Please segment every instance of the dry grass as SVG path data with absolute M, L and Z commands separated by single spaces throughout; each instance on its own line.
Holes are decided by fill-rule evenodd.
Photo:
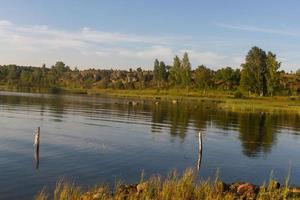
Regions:
M 252 199 L 247 197 L 237 195 L 236 193 L 224 190 L 224 184 L 217 179 L 213 181 L 208 180 L 200 182 L 196 181 L 196 173 L 192 170 L 188 168 L 181 177 L 176 172 L 172 172 L 166 179 L 163 179 L 159 176 L 154 176 L 145 181 L 143 180 L 137 185 L 132 186 L 117 185 L 115 191 L 112 192 L 107 186 L 98 186 L 86 191 L 81 190 L 80 187 L 61 181 L 59 181 L 53 194 L 47 194 L 44 189 L 34 198 L 37 200 L 46 200 L 50 199 L 57 200 L 129 200 L 219 200 L 248 199 Z M 288 180 L 283 187 L 278 188 L 274 180 L 270 179 L 269 184 L 261 186 L 258 193 L 255 198 L 260 200 L 287 199 L 300 199 L 299 197 L 292 197 L 289 191 L 288 184 Z

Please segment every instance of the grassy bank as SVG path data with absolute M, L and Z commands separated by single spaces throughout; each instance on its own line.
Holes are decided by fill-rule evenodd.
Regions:
M 92 89 L 88 91 L 88 94 L 95 95 L 100 95 L 120 97 L 134 98 L 147 99 L 155 99 L 169 100 L 178 99 L 183 101 L 186 100 L 192 100 L 196 102 L 218 102 L 213 106 L 217 106 L 220 109 L 243 112 L 255 112 L 259 111 L 268 112 L 287 112 L 300 113 L 300 96 L 285 96 L 263 97 L 254 96 L 239 98 L 234 98 L 234 93 L 232 92 L 217 91 L 211 90 L 205 93 L 197 91 L 188 91 L 183 89 L 159 90 L 150 89 L 140 90 L 124 90 L 102 89 Z
M 298 188 L 288 188 L 288 180 L 282 187 L 274 180 L 270 179 L 268 183 L 261 186 L 256 186 L 249 183 L 235 183 L 228 185 L 217 179 L 213 181 L 208 180 L 200 182 L 196 180 L 196 173 L 192 170 L 188 170 L 181 176 L 174 172 L 172 173 L 165 179 L 159 176 L 154 176 L 146 180 L 141 179 L 140 183 L 135 185 L 126 185 L 118 184 L 113 192 L 108 186 L 96 186 L 85 191 L 79 187 L 72 184 L 65 183 L 61 181 L 57 183 L 55 190 L 49 194 L 45 189 L 35 196 L 35 200 L 42 200 L 52 199 L 57 200 L 106 200 L 139 200 L 137 199 L 149 200 L 153 199 L 158 200 L 218 200 L 225 199 L 229 200 L 238 199 L 258 199 L 262 200 L 281 199 L 300 199 Z
M 61 88 L 57 89 L 55 88 L 51 90 L 49 89 L 26 91 L 24 92 L 42 92 L 44 91 L 62 93 L 78 94 L 97 95 L 113 97 L 122 97 L 130 99 L 149 99 L 154 101 L 158 101 L 162 100 L 167 101 L 171 101 L 178 98 L 179 101 L 192 101 L 196 104 L 206 102 L 206 103 L 213 102 L 213 107 L 220 109 L 232 111 L 247 112 L 255 112 L 259 111 L 264 112 L 289 112 L 296 113 L 300 114 L 300 96 L 280 96 L 268 97 L 250 96 L 246 96 L 239 98 L 234 97 L 234 92 L 223 91 L 217 90 L 209 90 L 205 92 L 197 90 L 175 89 L 162 89 L 164 90 L 151 89 L 119 90 L 115 89 L 102 89 L 94 88 L 90 89 L 76 88 L 72 89 L 68 88 Z M 0 85 L 0 91 L 18 91 L 11 88 L 7 88 L 6 86 Z

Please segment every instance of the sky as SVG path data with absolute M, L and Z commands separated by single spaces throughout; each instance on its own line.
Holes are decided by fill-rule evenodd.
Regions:
M 249 1 L 233 0 L 212 0 L 208 1 L 192 0 L 91 0 L 2 0 L 0 8 L 0 64 L 11 64 L 40 66 L 44 63 L 48 66 L 54 65 L 56 61 L 63 61 L 69 66 L 81 69 L 90 68 L 109 68 L 125 69 L 141 67 L 145 69 L 152 69 L 154 60 L 157 58 L 171 64 L 174 56 L 177 55 L 181 57 L 184 52 L 188 52 L 193 69 L 202 64 L 214 69 L 218 69 L 227 66 L 238 68 L 244 61 L 245 56 L 251 47 L 256 46 L 276 54 L 282 65 L 281 69 L 288 71 L 294 71 L 300 68 L 300 1 L 294 0 L 253 0 Z

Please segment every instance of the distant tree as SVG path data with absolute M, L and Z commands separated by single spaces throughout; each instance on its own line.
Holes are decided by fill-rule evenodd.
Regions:
M 243 65 L 242 63 L 241 83 L 241 87 L 247 91 L 256 93 L 262 96 L 266 94 L 267 92 L 267 83 L 266 79 L 267 67 L 266 63 L 267 57 L 265 51 L 257 47 L 252 47 L 252 48 L 248 53 L 246 57 L 246 61 Z
M 183 56 L 182 62 L 181 64 L 181 68 L 180 72 L 181 76 L 181 80 L 182 82 L 181 81 L 182 86 L 183 86 L 187 88 L 189 87 L 191 78 L 191 65 L 189 59 L 188 54 L 186 51 Z
M 15 65 L 9 65 L 8 68 L 8 73 L 7 77 L 9 80 L 13 80 L 18 78 L 18 75 L 19 71 L 17 66 Z
M 3 82 L 4 82 L 7 76 L 8 72 L 8 70 L 6 66 L 0 66 L 0 81 Z
M 58 75 L 61 75 L 66 72 L 70 71 L 70 67 L 65 65 L 62 61 L 58 61 L 52 68 L 54 70 L 55 70 Z
M 175 56 L 173 60 L 173 66 L 170 67 L 169 74 L 170 81 L 172 85 L 177 86 L 181 84 L 182 83 L 181 78 L 181 62 L 178 56 Z
M 160 61 L 159 66 L 160 77 L 161 81 L 167 81 L 167 67 L 163 61 Z
M 162 61 L 160 61 L 160 62 L 156 59 L 154 63 L 154 69 L 153 73 L 154 75 L 154 79 L 156 82 L 158 88 L 160 88 L 161 87 L 163 82 L 166 81 L 167 77 L 167 71 L 165 63 Z
M 28 70 L 25 69 L 21 71 L 19 82 L 19 86 L 23 88 L 24 87 L 30 87 L 32 82 L 32 79 L 31 72 Z
M 209 69 L 203 65 L 200 66 L 199 65 L 195 71 L 195 79 L 194 77 L 195 84 L 198 89 L 204 90 L 204 93 L 206 93 L 207 89 L 211 87 L 213 83 L 212 78 L 213 78 L 213 74 L 212 70 Z
M 154 64 L 154 68 L 153 72 L 154 80 L 155 81 L 158 88 L 159 88 L 160 78 L 160 71 L 159 67 L 160 68 L 158 59 L 155 59 Z
M 5 76 L 4 71 L 2 66 L 0 66 L 0 81 L 2 81 L 2 80 Z
M 191 71 L 191 65 L 188 54 L 184 53 L 182 60 L 176 55 L 171 65 L 166 65 L 163 61 L 155 60 L 153 70 L 143 70 L 140 67 L 135 70 L 116 70 L 92 69 L 80 70 L 76 68 L 72 70 L 61 61 L 55 63 L 51 68 L 47 68 L 44 64 L 40 67 L 27 67 L 12 65 L 8 65 L 0 66 L 0 84 L 9 86 L 7 88 L 20 89 L 24 89 L 28 91 L 39 89 L 44 89 L 41 91 L 52 91 L 52 88 L 61 92 L 61 88 L 72 89 L 87 89 L 99 87 L 100 88 L 141 89 L 155 86 L 159 88 L 167 86 L 176 88 L 183 87 L 188 89 L 192 86 L 205 92 L 211 88 L 215 88 L 229 90 L 243 89 L 261 95 L 275 95 L 280 89 L 281 94 L 300 94 L 300 69 L 295 72 L 288 73 L 283 70 L 279 72 L 280 64 L 276 59 L 276 55 L 270 52 L 267 53 L 258 47 L 254 47 L 249 50 L 241 70 L 227 67 L 214 71 L 202 65 L 195 70 Z M 240 98 L 238 94 L 236 98 Z
M 158 78 L 160 79 L 158 79 L 160 87 L 164 84 L 165 81 L 167 81 L 167 69 L 165 63 L 162 61 L 160 61 L 159 64 L 159 76 Z
M 139 85 L 140 88 L 144 88 L 145 86 L 145 79 L 142 68 L 138 67 L 140 68 L 137 68 L 137 74 Z
M 231 90 L 237 88 L 239 84 L 240 80 L 240 71 L 239 69 L 233 70 L 232 68 L 228 67 L 224 68 L 222 68 L 216 71 L 216 73 L 214 77 L 215 83 L 217 86 L 227 90 Z
M 266 63 L 267 67 L 266 79 L 267 83 L 267 90 L 268 94 L 272 96 L 278 89 L 279 87 L 279 78 L 280 74 L 279 74 L 278 70 L 280 67 L 281 63 L 279 63 L 276 59 L 276 55 L 271 52 L 268 52 L 267 57 Z

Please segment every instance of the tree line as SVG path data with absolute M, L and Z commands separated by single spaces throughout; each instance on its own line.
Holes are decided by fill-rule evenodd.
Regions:
M 291 95 L 300 94 L 300 69 L 295 73 L 287 73 L 280 69 L 281 64 L 274 53 L 265 51 L 258 47 L 252 47 L 246 56 L 245 61 L 238 70 L 230 67 L 224 67 L 217 70 L 213 70 L 203 65 L 199 65 L 196 69 L 192 69 L 188 54 L 185 52 L 182 58 L 175 56 L 171 65 L 166 65 L 163 61 L 155 60 L 153 70 L 144 70 L 140 67 L 135 70 L 131 69 L 127 70 L 116 70 L 92 69 L 84 70 L 72 69 L 60 61 L 50 67 L 43 66 L 41 67 L 32 67 L 12 65 L 6 65 L 0 66 L 0 85 L 9 89 L 39 91 L 44 91 L 57 92 L 63 90 L 85 90 L 95 88 L 132 89 L 145 89 L 149 88 L 164 89 L 169 89 L 173 88 L 191 90 L 198 90 L 204 93 L 211 90 L 238 91 L 245 94 L 254 94 L 262 96 L 282 95 Z

